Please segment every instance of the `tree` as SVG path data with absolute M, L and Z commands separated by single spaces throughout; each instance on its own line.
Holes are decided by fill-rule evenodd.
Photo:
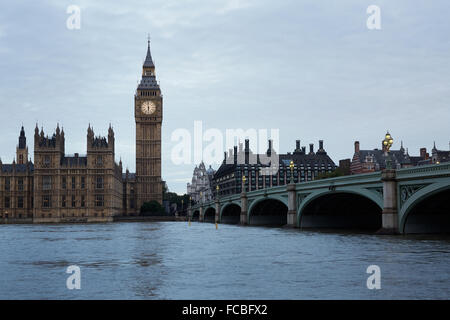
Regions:
M 338 167 L 337 169 L 332 172 L 324 173 L 320 173 L 317 177 L 317 179 L 326 179 L 335 177 L 344 176 L 345 175 L 342 169 Z
M 153 200 L 154 201 L 146 202 L 144 203 L 140 209 L 140 214 L 143 216 L 160 216 L 165 215 L 165 211 L 163 207 L 157 201 Z

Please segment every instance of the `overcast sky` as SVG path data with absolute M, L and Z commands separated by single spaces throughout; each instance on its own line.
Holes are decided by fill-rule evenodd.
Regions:
M 146 53 L 147 33 L 151 35 L 152 54 L 164 99 L 163 142 L 163 176 L 171 191 L 184 192 L 195 165 L 174 165 L 170 158 L 172 146 L 171 135 L 177 127 L 193 131 L 194 120 L 202 120 L 204 128 L 232 129 L 237 128 L 280 129 L 280 152 L 294 150 L 296 139 L 302 139 L 302 146 L 324 140 L 326 149 L 334 161 L 352 157 L 354 140 L 360 140 L 362 149 L 378 148 L 388 128 L 395 139 L 394 149 L 398 149 L 402 139 L 412 156 L 418 154 L 420 147 L 431 148 L 435 140 L 438 148 L 448 150 L 450 137 L 450 38 L 449 1 L 371 0 L 329 1 L 218 0 L 82 1 L 78 0 L 28 1 L 14 0 L 0 4 L 0 157 L 5 164 L 13 161 L 21 124 L 25 126 L 30 152 L 33 152 L 33 133 L 36 122 L 51 136 L 58 121 L 66 131 L 66 153 L 86 153 L 86 130 L 90 122 L 96 134 L 107 135 L 108 123 L 112 122 L 116 135 L 116 161 L 121 157 L 126 168 L 135 171 L 134 93 Z M 366 8 L 373 3 L 381 8 L 381 30 L 368 30 Z M 68 30 L 66 8 L 72 4 L 81 7 L 81 30 Z

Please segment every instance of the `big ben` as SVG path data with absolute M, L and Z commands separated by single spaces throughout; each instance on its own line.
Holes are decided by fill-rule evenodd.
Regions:
M 156 80 L 155 70 L 155 66 L 152 59 L 150 47 L 150 40 L 148 40 L 148 47 L 146 57 L 143 66 L 142 77 L 135 94 L 135 110 L 136 132 L 136 191 L 137 209 L 139 210 L 143 203 L 155 200 L 162 204 L 161 154 L 161 130 L 163 114 L 163 99 L 159 85 Z

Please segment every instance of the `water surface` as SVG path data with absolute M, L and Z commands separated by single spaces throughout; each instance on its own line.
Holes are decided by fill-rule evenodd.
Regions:
M 193 223 L 190 227 L 185 222 L 158 222 L 154 223 L 129 223 L 50 225 L 0 225 L 0 299 L 448 299 L 450 295 L 450 238 L 426 236 L 384 236 L 331 232 L 305 231 L 291 229 L 219 225 L 219 229 L 208 223 Z M 81 269 L 81 290 L 68 290 L 66 286 L 66 267 L 77 264 Z M 366 270 L 369 265 L 378 265 L 381 269 L 381 290 L 368 290 L 366 284 L 368 276 Z

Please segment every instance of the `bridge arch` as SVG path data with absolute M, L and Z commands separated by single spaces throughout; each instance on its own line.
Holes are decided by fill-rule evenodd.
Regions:
M 229 203 L 226 203 L 221 209 L 221 216 L 220 221 L 221 223 L 234 224 L 239 224 L 240 222 L 241 207 L 237 204 L 233 202 Z
M 342 229 L 368 229 L 377 230 L 382 227 L 382 221 L 383 199 L 374 192 L 367 190 L 362 190 L 358 191 L 345 189 L 343 190 L 325 191 L 312 194 L 305 198 L 298 206 L 297 225 L 301 228 L 319 228 Z
M 399 213 L 399 229 L 401 233 L 450 233 L 450 203 L 448 200 L 450 197 L 450 184 L 446 181 L 442 182 L 434 183 L 419 190 L 412 195 L 402 206 Z
M 199 221 L 200 212 L 197 208 L 197 210 L 194 210 L 192 213 L 192 221 Z
M 271 197 L 266 197 L 253 201 L 250 205 L 248 209 L 248 224 L 251 225 L 282 226 L 287 224 L 287 213 L 288 209 L 287 204 L 287 199 L 282 197 L 278 197 L 270 196 Z
M 205 208 L 203 221 L 206 222 L 215 222 L 215 208 L 213 207 L 208 207 L 206 208 Z

